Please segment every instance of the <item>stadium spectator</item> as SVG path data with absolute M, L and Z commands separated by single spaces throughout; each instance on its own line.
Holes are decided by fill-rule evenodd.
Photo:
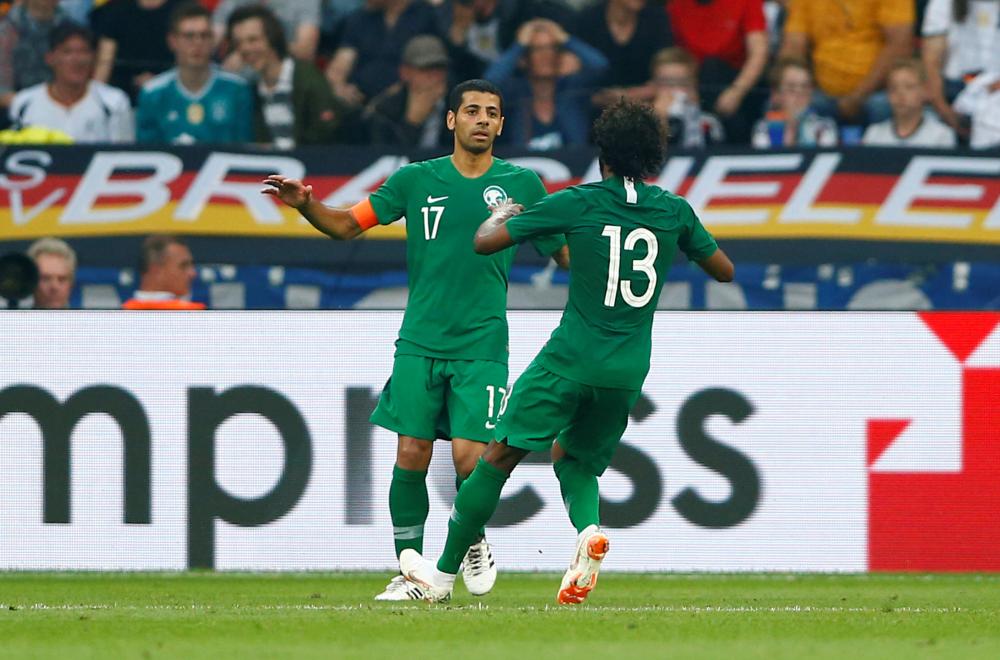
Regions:
M 573 13 L 567 5 L 559 0 L 454 0 L 441 6 L 447 39 L 452 50 L 452 69 L 458 79 L 469 79 L 481 77 L 486 68 L 500 57 L 515 42 L 519 27 L 533 18 L 547 18 L 559 24 L 565 29 L 569 29 L 574 21 Z
M 142 86 L 154 76 L 169 69 L 173 59 L 167 43 L 170 13 L 185 0 L 111 0 L 95 8 L 91 14 L 91 26 L 99 37 L 97 63 L 94 78 L 124 90 L 134 102 Z
M 77 258 L 73 249 L 63 240 L 49 237 L 37 240 L 28 248 L 27 255 L 35 262 L 40 276 L 33 297 L 33 307 L 37 309 L 69 309 L 69 300 L 74 286 Z
M 131 298 L 122 305 L 125 310 L 196 310 L 205 309 L 205 304 L 190 301 L 191 287 L 197 275 L 191 252 L 185 242 L 176 236 L 166 235 L 152 235 L 145 239 L 141 249 L 139 263 L 140 285 Z
M 49 44 L 49 34 L 54 27 L 66 17 L 58 8 L 56 0 L 25 0 L 20 4 L 14 6 L 0 22 L 0 107 L 3 111 L 0 116 L 5 116 L 17 91 L 50 80 L 51 74 L 45 60 Z
M 273 12 L 283 30 L 288 54 L 298 60 L 315 61 L 320 37 L 321 0 L 221 0 L 213 13 L 213 24 L 217 40 L 229 34 L 228 27 L 230 18 L 236 10 L 250 6 L 264 6 Z M 225 69 L 237 72 L 243 66 L 235 45 L 230 42 L 228 46 L 231 52 L 225 63 Z
M 555 22 L 547 19 L 534 19 L 521 26 L 516 41 L 484 74 L 485 78 L 495 83 L 503 90 L 506 104 L 503 138 L 509 144 L 522 145 L 534 150 L 544 150 L 587 143 L 589 129 L 589 99 L 597 82 L 604 77 L 609 62 L 599 51 L 569 34 Z M 572 53 L 579 61 L 578 71 L 568 73 L 564 57 Z
M 723 128 L 717 117 L 701 110 L 698 83 L 698 64 L 696 58 L 682 48 L 672 47 L 659 52 L 655 55 L 651 64 L 651 86 L 653 90 L 653 112 L 664 121 L 668 128 L 668 144 L 683 148 L 698 149 L 723 141 L 725 136 Z
M 170 49 L 175 53 L 176 66 L 148 81 L 142 88 L 136 115 L 137 138 L 139 142 L 187 144 L 249 142 L 252 138 L 252 99 L 249 87 L 241 77 L 218 70 L 211 62 L 213 38 L 210 12 L 197 3 L 191 2 L 177 7 L 171 16 L 168 38 Z
M 785 58 L 778 61 L 771 70 L 772 95 L 769 109 L 765 117 L 756 123 L 752 136 L 752 145 L 759 149 L 790 147 L 825 147 L 836 146 L 838 139 L 838 127 L 833 119 L 819 115 L 811 106 L 813 100 L 815 88 L 812 72 L 807 61 L 799 58 Z
M 267 7 L 260 5 L 247 5 L 238 9 L 230 15 L 227 34 L 228 40 L 243 61 L 257 73 L 257 96 L 254 117 L 254 133 L 256 141 L 271 144 L 280 149 L 291 149 L 297 145 L 329 143 L 334 140 L 342 112 L 323 76 L 311 61 L 293 57 L 286 44 L 284 31 L 276 15 Z
M 131 106 L 127 97 L 121 90 L 91 79 L 95 57 L 95 39 L 93 33 L 83 26 L 67 21 L 57 26 L 50 34 L 50 47 L 45 59 L 54 74 L 51 82 L 38 84 L 21 91 L 15 97 L 10 110 L 11 121 L 17 129 L 35 126 L 61 131 L 78 143 L 129 143 L 134 141 L 135 135 Z
M 891 119 L 868 126 L 862 141 L 864 145 L 953 148 L 957 141 L 954 131 L 926 109 L 927 101 L 926 75 L 919 60 L 907 59 L 894 63 L 888 74 L 887 83 L 888 97 L 892 112 Z
M 913 47 L 914 1 L 908 0 L 789 0 L 789 9 L 781 55 L 811 59 L 819 89 L 817 108 L 822 113 L 848 120 L 874 122 L 883 120 L 891 114 L 886 96 L 882 91 L 890 65 L 896 60 L 911 56 Z
M 609 61 L 608 73 L 603 83 L 608 86 L 595 94 L 594 101 L 598 106 L 610 105 L 624 95 L 635 97 L 648 96 L 649 90 L 646 84 L 649 64 L 656 53 L 673 44 L 673 38 L 664 8 L 659 2 L 643 0 L 605 0 L 582 10 L 574 33 L 587 43 L 602 52 Z
M 995 0 L 931 0 L 927 5 L 922 30 L 923 39 L 921 53 L 926 69 L 930 101 L 933 108 L 944 121 L 956 129 L 961 127 L 958 115 L 950 105 L 964 87 L 966 78 L 975 76 L 982 72 L 1000 70 L 1000 4 Z
M 984 73 L 971 80 L 955 100 L 954 109 L 961 115 L 969 116 L 971 122 L 970 146 L 975 149 L 986 149 L 1000 146 L 1000 73 Z
M 351 105 L 359 106 L 367 99 L 373 98 L 396 81 L 404 46 L 411 38 L 420 34 L 439 34 L 438 21 L 435 11 L 422 0 L 366 0 L 366 4 L 346 17 L 342 42 L 326 68 L 326 77 L 337 97 Z
M 724 120 L 727 134 L 731 140 L 744 143 L 748 140 L 752 123 L 759 115 L 766 96 L 762 91 L 752 92 L 758 84 L 767 66 L 769 53 L 767 29 L 762 0 L 670 0 L 667 4 L 671 24 L 678 44 L 697 58 L 699 66 L 699 88 L 705 107 L 710 108 Z
M 373 144 L 426 148 L 447 147 L 454 141 L 444 121 L 448 87 L 448 70 L 449 60 L 445 45 L 439 38 L 431 35 L 420 35 L 413 38 L 404 48 L 400 70 L 400 80 L 374 99 L 365 109 L 365 117 Z

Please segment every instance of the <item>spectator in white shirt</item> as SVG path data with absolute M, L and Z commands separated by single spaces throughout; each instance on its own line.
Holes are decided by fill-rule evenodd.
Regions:
M 971 80 L 955 101 L 954 108 L 960 115 L 968 115 L 971 119 L 971 133 L 970 146 L 975 149 L 983 149 L 1000 147 L 1000 73 L 984 73 Z
M 887 92 L 892 114 L 890 119 L 868 126 L 861 143 L 872 146 L 893 146 L 955 148 L 957 141 L 955 132 L 926 109 L 927 98 L 925 69 L 917 59 L 903 59 L 892 64 L 887 77 Z
M 921 54 L 927 70 L 930 103 L 941 118 L 954 128 L 960 128 L 958 116 L 949 104 L 963 88 L 966 79 L 982 72 L 1000 72 L 1000 3 L 995 0 L 928 0 L 923 22 Z
M 91 79 L 95 62 L 95 37 L 87 28 L 74 23 L 64 22 L 53 29 L 50 38 L 50 45 L 45 59 L 53 74 L 53 80 L 24 89 L 15 96 L 10 108 L 10 118 L 16 128 L 36 126 L 63 132 L 78 143 L 129 143 L 134 141 L 134 125 L 128 97 L 121 90 Z

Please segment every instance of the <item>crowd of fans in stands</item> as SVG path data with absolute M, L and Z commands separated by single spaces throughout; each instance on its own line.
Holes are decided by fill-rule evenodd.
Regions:
M 442 120 L 448 87 L 461 79 L 484 77 L 504 89 L 506 125 L 499 143 L 541 150 L 588 143 L 590 122 L 600 108 L 624 96 L 648 101 L 669 126 L 673 144 L 692 149 L 720 143 L 768 148 L 854 144 L 989 148 L 1000 145 L 1000 0 L 201 0 L 21 0 L 0 5 L 0 110 L 10 128 L 0 134 L 0 141 L 72 141 L 78 143 L 255 143 L 281 149 L 310 144 L 366 144 L 437 148 L 451 145 Z

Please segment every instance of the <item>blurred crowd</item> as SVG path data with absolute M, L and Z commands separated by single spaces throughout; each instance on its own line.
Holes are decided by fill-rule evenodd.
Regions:
M 991 148 L 1000 145 L 1000 0 L 201 0 L 19 0 L 0 4 L 0 104 L 7 126 L 0 141 L 151 144 L 250 143 L 285 149 L 311 144 L 374 144 L 413 148 L 447 148 L 451 142 L 442 122 L 449 85 L 478 76 L 497 83 L 505 93 L 505 128 L 499 142 L 538 151 L 588 143 L 591 118 L 621 95 L 649 102 L 668 124 L 673 145 L 696 149 L 719 143 L 769 148 L 850 144 Z

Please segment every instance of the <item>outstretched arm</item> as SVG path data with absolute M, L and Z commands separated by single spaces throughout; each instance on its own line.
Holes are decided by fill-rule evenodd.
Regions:
M 524 207 L 510 199 L 496 206 L 491 214 L 479 227 L 474 238 L 474 250 L 479 254 L 492 254 L 509 247 L 515 244 L 505 225 L 506 221 L 523 211 Z
M 359 235 L 368 227 L 363 227 L 356 216 L 354 209 L 344 209 L 328 207 L 313 198 L 311 185 L 306 185 L 301 181 L 277 175 L 270 175 L 262 181 L 267 187 L 260 191 L 264 194 L 274 196 L 285 204 L 299 211 L 303 217 L 318 230 L 334 239 L 347 240 Z

